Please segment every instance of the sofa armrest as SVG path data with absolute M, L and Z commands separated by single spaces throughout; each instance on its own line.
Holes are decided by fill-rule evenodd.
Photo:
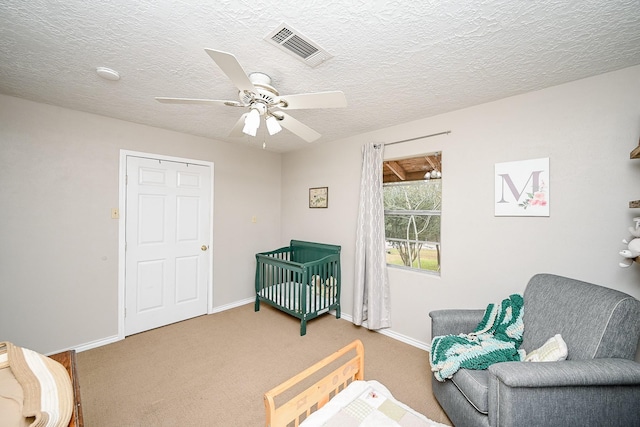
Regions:
M 508 387 L 557 387 L 580 386 L 619 385 L 640 385 L 640 364 L 631 360 L 623 359 L 605 358 L 601 359 L 579 360 L 571 360 L 556 362 L 507 362 L 494 364 L 489 367 L 490 374 Z
M 558 426 L 578 425 L 585 426 L 625 426 L 638 425 L 637 404 L 640 393 L 640 364 L 626 359 L 593 359 L 591 360 L 574 360 L 558 362 L 507 362 L 495 364 L 489 367 L 488 412 L 490 426 L 510 426 L 533 425 Z
M 432 320 L 431 330 L 432 332 L 432 338 L 437 336 L 448 335 L 455 335 L 465 333 L 467 334 L 473 331 L 482 320 L 485 310 L 481 309 L 470 309 L 466 310 L 460 309 L 449 309 L 447 310 L 436 310 L 428 313 Z

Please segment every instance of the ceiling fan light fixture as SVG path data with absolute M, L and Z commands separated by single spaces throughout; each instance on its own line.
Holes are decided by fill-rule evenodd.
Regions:
M 250 124 L 245 123 L 245 124 L 242 131 L 244 134 L 255 137 L 256 136 L 258 127 L 257 126 L 253 126 Z
M 260 112 L 256 109 L 252 108 L 248 114 L 245 119 L 245 125 L 249 125 L 253 127 L 258 128 L 260 123 Z
M 238 101 L 207 99 L 155 97 L 157 101 L 172 104 L 222 105 L 229 107 L 240 107 L 247 110 L 238 120 L 229 133 L 230 137 L 240 137 L 244 134 L 255 137 L 261 124 L 261 117 L 265 117 L 265 126 L 271 135 L 278 133 L 284 128 L 295 135 L 308 142 L 316 141 L 321 135 L 313 129 L 285 113 L 272 110 L 277 109 L 306 109 L 346 107 L 347 103 L 343 92 L 335 91 L 291 94 L 281 99 L 278 90 L 271 85 L 271 77 L 264 73 L 258 72 L 247 74 L 234 55 L 226 52 L 212 49 L 205 49 L 205 51 L 231 81 L 238 91 Z M 295 43 L 300 37 L 287 39 L 291 43 Z M 316 56 L 311 53 L 308 57 Z
M 245 123 L 242 131 L 246 134 L 255 137 L 260 124 L 260 113 L 256 108 L 252 108 L 245 118 Z
M 270 135 L 274 135 L 282 130 L 282 128 L 278 122 L 278 120 L 273 116 L 269 116 L 266 120 L 265 122 L 267 127 L 267 129 Z

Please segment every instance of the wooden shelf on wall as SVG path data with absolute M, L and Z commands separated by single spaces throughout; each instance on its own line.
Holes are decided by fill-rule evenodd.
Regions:
M 639 140 L 639 144 L 630 154 L 630 158 L 632 159 L 636 159 L 640 158 L 640 142 Z

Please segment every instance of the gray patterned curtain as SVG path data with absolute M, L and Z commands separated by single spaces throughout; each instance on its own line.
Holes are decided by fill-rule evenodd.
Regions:
M 391 327 L 390 312 L 390 294 L 386 263 L 385 250 L 384 212 L 382 186 L 382 171 L 384 144 L 378 144 L 370 143 L 363 146 L 363 158 L 359 210 L 357 225 L 355 267 L 354 300 L 354 323 L 361 326 L 366 321 L 366 328 L 374 330 Z

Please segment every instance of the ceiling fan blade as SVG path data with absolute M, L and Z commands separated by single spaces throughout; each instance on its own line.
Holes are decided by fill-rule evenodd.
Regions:
M 241 91 L 246 91 L 255 92 L 256 90 L 254 86 L 249 79 L 246 73 L 234 55 L 226 52 L 205 48 L 205 50 L 209 56 L 213 59 L 220 68 L 230 79 L 235 86 Z
M 231 130 L 229 134 L 230 137 L 242 137 L 245 135 L 242 131 L 245 123 L 245 119 L 248 113 L 245 113 L 241 115 L 240 119 L 239 119 Z
M 278 112 L 278 116 L 283 118 L 279 120 L 279 124 L 284 128 L 288 130 L 297 135 L 303 139 L 308 142 L 312 142 L 316 140 L 322 136 L 320 134 L 306 125 L 290 116 L 282 112 Z
M 330 91 L 328 92 L 321 92 L 281 96 L 277 99 L 284 102 L 279 107 L 283 109 L 302 109 L 325 108 L 339 108 L 347 106 L 347 101 L 343 91 Z
M 204 99 L 181 98 L 161 97 L 154 98 L 159 102 L 163 103 L 176 104 L 198 104 L 217 105 L 236 106 L 243 107 L 244 105 L 237 101 L 218 100 Z

